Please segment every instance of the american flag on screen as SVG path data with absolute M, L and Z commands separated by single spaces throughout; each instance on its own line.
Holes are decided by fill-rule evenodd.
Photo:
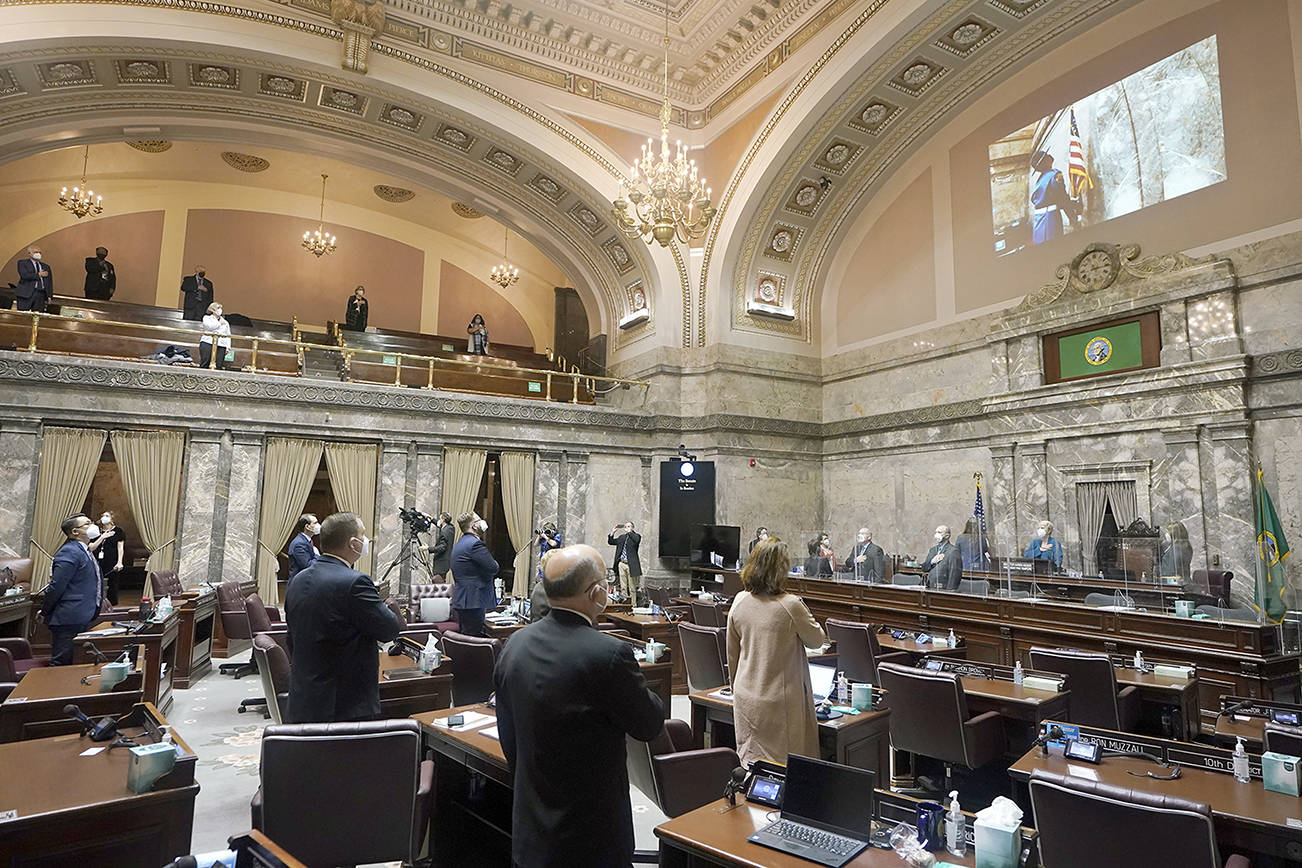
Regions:
M 1087 170 L 1085 163 L 1076 116 L 1072 107 L 1070 114 L 1069 178 L 1072 198 L 1079 198 L 1082 190 L 1086 188 L 1093 189 L 1094 183 Z

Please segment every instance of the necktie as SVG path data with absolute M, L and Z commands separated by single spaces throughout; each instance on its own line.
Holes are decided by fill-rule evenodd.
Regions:
M 44 288 L 44 278 L 41 274 L 41 265 L 40 261 L 34 259 L 32 260 L 38 282 L 38 288 Z
M 96 609 L 97 613 L 102 606 L 104 598 L 104 584 L 103 575 L 99 565 L 98 560 L 94 555 L 90 555 L 97 576 Z

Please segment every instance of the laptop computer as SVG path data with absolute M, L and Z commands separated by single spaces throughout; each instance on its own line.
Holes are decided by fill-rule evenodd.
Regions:
M 788 758 L 780 818 L 751 835 L 748 841 L 833 868 L 840 868 L 868 847 L 877 773 L 792 754 Z
M 808 663 L 812 691 L 815 704 L 834 697 L 836 671 L 835 667 L 814 663 Z

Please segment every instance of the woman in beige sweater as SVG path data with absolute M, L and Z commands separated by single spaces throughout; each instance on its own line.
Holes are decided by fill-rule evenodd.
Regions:
M 785 579 L 790 570 L 790 556 L 786 544 L 774 537 L 758 543 L 740 575 L 744 590 L 736 596 L 728 616 L 727 651 L 732 681 L 737 748 L 743 764 L 762 758 L 785 763 L 789 752 L 818 758 L 818 735 L 805 647 L 820 647 L 827 637 L 801 599 L 784 591 Z

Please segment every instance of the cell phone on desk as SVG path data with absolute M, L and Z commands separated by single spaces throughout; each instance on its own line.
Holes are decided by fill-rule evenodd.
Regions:
M 464 714 L 458 713 L 447 718 L 447 725 L 450 727 L 456 727 L 464 725 L 465 721 Z

